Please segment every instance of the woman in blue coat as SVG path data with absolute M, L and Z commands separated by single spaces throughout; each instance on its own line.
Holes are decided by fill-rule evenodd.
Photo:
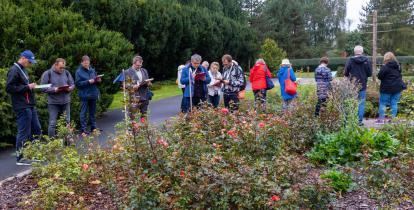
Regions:
M 291 67 L 290 61 L 287 59 L 283 59 L 282 62 L 281 66 L 277 74 L 278 79 L 280 84 L 281 95 L 283 100 L 283 105 L 282 107 L 283 111 L 289 110 L 288 109 L 289 107 L 293 100 L 293 99 L 297 97 L 297 94 L 291 95 L 285 92 L 285 81 L 288 77 L 288 71 L 290 71 L 290 78 L 292 81 L 296 81 L 296 77 L 294 73 L 293 67 Z

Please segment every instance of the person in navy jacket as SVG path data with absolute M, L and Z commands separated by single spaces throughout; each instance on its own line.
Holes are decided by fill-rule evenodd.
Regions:
M 78 94 L 80 98 L 81 102 L 80 127 L 82 134 L 89 134 L 89 131 L 92 132 L 96 129 L 96 116 L 95 118 L 96 110 L 96 104 L 99 97 L 99 90 L 97 86 L 101 82 L 101 78 L 97 76 L 96 72 L 90 65 L 90 57 L 86 55 L 82 57 L 82 61 L 76 72 L 75 79 L 75 84 L 78 89 Z M 86 115 L 89 110 L 89 115 L 90 129 L 88 132 L 87 128 L 87 119 Z
M 34 88 L 36 87 L 36 83 L 30 81 L 27 68 L 31 67 L 31 65 L 36 63 L 34 54 L 30 50 L 26 50 L 21 53 L 19 59 L 9 70 L 7 75 L 6 90 L 11 96 L 13 109 L 17 117 L 16 151 L 17 165 L 30 165 L 32 161 L 23 159 L 23 156 L 21 150 L 23 147 L 26 140 L 33 140 L 35 136 L 41 135 L 41 128 L 36 108 L 35 107 L 36 104 Z

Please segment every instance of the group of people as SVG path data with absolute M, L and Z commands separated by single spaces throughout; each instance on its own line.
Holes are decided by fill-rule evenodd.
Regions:
M 86 55 L 82 57 L 81 63 L 76 72 L 75 81 L 69 71 L 65 69 L 66 63 L 65 59 L 61 58 L 57 59 L 50 69 L 46 70 L 41 76 L 40 85 L 30 79 L 27 69 L 33 64 L 37 64 L 34 54 L 29 50 L 25 50 L 20 54 L 20 58 L 13 65 L 9 70 L 7 75 L 6 90 L 11 96 L 13 109 L 17 117 L 16 156 L 18 165 L 30 165 L 29 161 L 24 159 L 22 155 L 21 150 L 26 140 L 32 140 L 41 135 L 41 127 L 36 108 L 35 89 L 39 89 L 48 95 L 47 99 L 49 116 L 48 135 L 52 139 L 56 134 L 56 127 L 59 114 L 65 114 L 65 121 L 69 126 L 70 120 L 70 115 L 71 93 L 76 87 L 78 90 L 78 95 L 81 101 L 80 122 L 80 128 L 82 133 L 86 134 L 96 129 L 96 123 L 95 116 L 97 99 L 99 98 L 99 92 L 97 85 L 102 81 L 95 71 L 90 65 L 90 58 Z M 90 130 L 87 129 L 87 115 L 89 111 Z
M 232 111 L 237 110 L 239 105 L 240 92 L 244 90 L 246 83 L 244 74 L 242 68 L 234 61 L 230 55 L 224 55 L 222 58 L 223 70 L 219 72 L 220 66 L 218 62 L 209 63 L 205 61 L 200 65 L 202 59 L 200 55 L 195 54 L 191 57 L 191 61 L 186 65 L 182 65 L 178 67 L 178 77 L 177 81 L 178 87 L 183 90 L 183 96 L 181 108 L 184 113 L 191 111 L 191 106 L 199 107 L 202 102 L 208 101 L 213 107 L 217 108 L 222 94 L 224 101 L 224 106 Z M 395 55 L 391 52 L 387 52 L 384 56 L 383 65 L 378 74 L 378 78 L 381 82 L 380 86 L 379 117 L 375 123 L 380 124 L 385 123 L 385 112 L 386 106 L 391 106 L 391 117 L 395 118 L 398 111 L 398 103 L 401 97 L 401 93 L 406 87 L 402 79 L 401 68 Z M 363 47 L 359 45 L 354 47 L 354 56 L 348 59 L 346 63 L 344 75 L 350 80 L 356 83 L 359 89 L 358 96 L 359 103 L 358 108 L 358 117 L 359 125 L 363 126 L 363 119 L 365 111 L 366 90 L 367 88 L 368 78 L 372 76 L 372 63 L 364 53 Z M 269 80 L 272 76 L 271 72 L 263 59 L 258 59 L 255 64 L 250 70 L 250 74 L 249 79 L 255 99 L 255 107 L 260 110 L 266 110 L 266 96 L 269 89 Z M 318 99 L 315 109 L 315 116 L 319 116 L 321 108 L 325 107 L 331 88 L 331 83 L 333 79 L 332 73 L 329 67 L 329 57 L 322 57 L 314 73 L 317 90 L 316 94 Z M 293 82 L 297 80 L 292 65 L 288 59 L 283 59 L 279 69 L 277 73 L 277 77 L 280 85 L 280 91 L 283 102 L 282 109 L 284 111 L 288 110 L 295 98 L 297 98 L 297 93 L 286 92 L 286 81 L 289 80 Z
M 25 142 L 37 138 L 41 135 L 41 127 L 36 108 L 35 88 L 47 94 L 48 111 L 49 115 L 48 124 L 48 136 L 53 139 L 56 135 L 56 129 L 58 117 L 64 114 L 66 124 L 70 126 L 71 116 L 71 93 L 77 88 L 81 104 L 80 111 L 80 131 L 83 137 L 89 134 L 97 129 L 96 120 L 96 107 L 100 94 L 98 86 L 102 81 L 102 75 L 98 75 L 95 70 L 90 64 L 90 57 L 86 55 L 83 56 L 80 64 L 76 71 L 74 80 L 71 74 L 66 68 L 66 61 L 62 58 L 57 58 L 52 66 L 42 74 L 39 84 L 31 80 L 27 69 L 37 62 L 33 53 L 29 50 L 26 50 L 21 53 L 19 58 L 9 70 L 7 75 L 6 90 L 11 96 L 13 109 L 17 117 L 16 151 L 17 165 L 30 165 L 31 161 L 23 158 L 21 151 Z M 142 68 L 143 60 L 141 56 L 135 56 L 132 60 L 132 66 L 125 73 L 129 82 L 127 88 L 131 89 L 137 106 L 141 114 L 141 117 L 145 117 L 150 99 L 149 90 L 150 83 L 147 69 Z M 89 119 L 89 128 L 88 125 L 88 117 Z
M 227 54 L 222 56 L 223 73 L 219 73 L 220 66 L 218 62 L 212 62 L 210 66 L 207 61 L 202 62 L 201 55 L 195 54 L 191 56 L 191 60 L 185 65 L 178 66 L 178 76 L 177 81 L 178 87 L 182 89 L 183 95 L 181 106 L 182 112 L 186 113 L 190 112 L 193 107 L 200 107 L 200 105 L 208 100 L 214 107 L 218 107 L 220 100 L 220 96 L 223 95 L 224 105 L 233 111 L 238 110 L 239 106 L 239 98 L 240 92 L 244 90 L 245 84 L 244 74 L 242 69 L 237 62 L 233 60 L 232 56 Z

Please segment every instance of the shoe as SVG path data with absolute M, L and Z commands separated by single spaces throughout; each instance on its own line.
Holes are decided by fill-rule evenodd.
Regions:
M 381 125 L 385 124 L 385 120 L 379 119 L 378 118 L 375 122 L 375 124 L 380 125 Z
M 33 161 L 28 160 L 24 159 L 19 159 L 21 160 L 17 160 L 16 165 L 23 166 L 31 166 Z
M 358 125 L 359 126 L 364 126 L 364 123 L 363 122 L 359 122 Z

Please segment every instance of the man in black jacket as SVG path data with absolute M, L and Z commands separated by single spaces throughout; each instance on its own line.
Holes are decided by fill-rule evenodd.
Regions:
M 22 149 L 26 140 L 33 140 L 34 137 L 41 134 L 41 129 L 40 124 L 35 106 L 36 104 L 34 89 L 36 87 L 36 83 L 31 83 L 27 70 L 31 65 L 36 63 L 34 55 L 29 49 L 20 54 L 20 58 L 9 70 L 7 76 L 6 91 L 11 95 L 12 101 L 12 105 L 17 117 L 17 124 L 16 149 L 17 165 L 30 165 L 30 161 L 22 159 L 21 149 Z
M 365 107 L 366 92 L 368 77 L 372 77 L 372 68 L 371 63 L 366 56 L 363 55 L 363 47 L 358 45 L 359 46 L 355 46 L 354 51 L 355 56 L 350 58 L 347 62 L 345 69 L 345 76 L 354 81 L 360 86 L 360 89 L 358 97 L 359 99 L 358 115 L 359 121 L 359 125 L 363 126 L 363 119 Z

